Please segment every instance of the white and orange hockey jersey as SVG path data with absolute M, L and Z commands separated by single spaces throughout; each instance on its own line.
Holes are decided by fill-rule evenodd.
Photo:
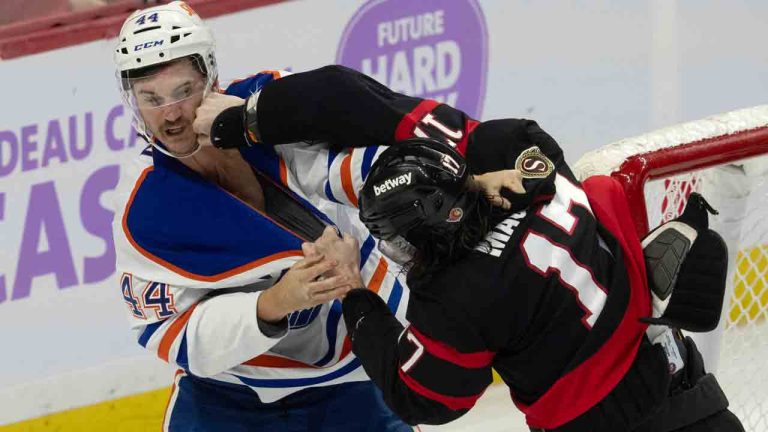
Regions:
M 339 301 L 291 313 L 288 332 L 271 337 L 262 333 L 257 322 L 256 305 L 261 291 L 274 284 L 286 269 L 301 258 L 301 243 L 305 240 L 270 217 L 249 206 L 216 185 L 208 182 L 177 160 L 147 149 L 133 163 L 125 165 L 116 196 L 114 231 L 120 289 L 139 343 L 163 360 L 200 377 L 251 387 L 263 402 L 271 402 L 309 386 L 322 386 L 369 379 L 351 351 Z M 370 289 L 377 291 L 402 321 L 409 296 L 397 268 L 379 253 L 376 243 L 356 217 L 357 192 L 377 155 L 384 149 L 378 147 L 362 148 L 336 154 L 323 146 L 303 143 L 272 148 L 267 146 L 241 149 L 242 154 L 255 170 L 277 184 L 286 185 L 290 195 L 319 218 L 355 236 L 361 244 L 361 274 Z M 262 73 L 232 84 L 226 92 L 245 98 L 280 74 Z

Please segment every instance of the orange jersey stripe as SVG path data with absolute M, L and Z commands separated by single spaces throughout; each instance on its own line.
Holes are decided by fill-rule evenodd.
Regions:
M 177 317 L 173 323 L 168 328 L 162 338 L 158 350 L 158 356 L 163 360 L 167 362 L 172 344 L 184 328 L 191 317 L 192 313 L 199 303 L 196 303 L 186 311 Z
M 281 75 L 279 71 L 275 70 L 263 70 L 258 73 L 264 74 L 268 74 L 272 75 L 274 79 L 278 79 L 281 78 Z
M 377 267 L 372 277 L 368 284 L 368 289 L 376 293 L 378 293 L 385 276 L 387 272 L 388 264 L 384 259 L 380 259 Z
M 348 355 L 351 351 L 351 341 L 349 337 L 350 336 L 345 336 L 339 360 L 340 361 Z
M 313 365 L 304 363 L 299 361 L 282 357 L 266 354 L 262 354 L 247 361 L 242 365 L 279 368 L 319 368 Z
M 243 78 L 238 79 L 234 79 L 229 85 L 231 85 L 236 84 L 245 80 L 251 78 L 255 76 L 255 74 L 251 74 Z
M 277 79 L 281 78 L 279 71 L 275 70 L 263 70 L 265 71 L 261 71 L 256 74 L 252 74 L 240 79 L 234 79 L 229 85 L 237 84 L 238 83 L 251 78 L 259 74 L 267 74 L 272 75 L 273 79 Z
M 345 157 L 342 161 L 341 168 L 341 180 L 342 186 L 347 197 L 352 204 L 356 207 L 358 206 L 358 200 L 354 188 L 352 178 L 351 167 L 351 163 L 352 155 L 351 153 Z
M 185 372 L 181 369 L 176 371 L 173 382 L 172 390 L 169 396 L 164 413 L 162 425 L 163 425 L 163 430 L 165 430 L 165 426 L 167 421 L 167 417 L 169 413 L 169 409 L 171 402 L 173 399 L 177 390 L 177 384 L 179 380 L 179 376 Z

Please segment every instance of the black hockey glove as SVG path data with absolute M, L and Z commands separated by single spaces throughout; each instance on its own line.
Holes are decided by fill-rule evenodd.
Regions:
M 252 146 L 260 141 L 256 111 L 256 102 L 258 99 L 256 94 L 248 98 L 245 104 L 228 108 L 219 113 L 212 123 L 210 134 L 212 144 L 217 148 L 226 149 Z
M 392 315 L 384 300 L 375 293 L 365 288 L 357 288 L 349 291 L 342 302 L 342 309 L 345 322 L 350 339 L 354 341 L 358 330 L 365 319 L 367 317 L 373 314 L 387 314 Z

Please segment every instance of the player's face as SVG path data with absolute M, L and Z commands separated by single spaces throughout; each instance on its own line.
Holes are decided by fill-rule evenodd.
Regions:
M 197 146 L 196 135 L 193 131 L 192 124 L 195 118 L 195 112 L 203 99 L 206 82 L 205 77 L 191 61 L 178 61 L 172 63 L 155 74 L 138 80 L 132 86 L 140 114 L 150 132 L 166 146 L 171 152 L 182 155 L 191 153 Z

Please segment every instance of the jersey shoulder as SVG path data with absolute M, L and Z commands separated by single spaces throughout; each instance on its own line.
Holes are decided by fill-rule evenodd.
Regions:
M 291 72 L 282 70 L 265 70 L 241 79 L 237 79 L 231 82 L 225 89 L 225 94 L 239 97 L 246 98 L 255 93 L 259 92 L 264 86 L 273 81 L 292 74 Z
M 153 164 L 152 147 L 148 145 L 138 155 L 128 162 L 121 165 L 120 176 L 112 204 L 113 209 L 117 215 L 120 215 L 124 210 L 126 204 L 129 200 L 132 192 L 139 181 L 146 173 L 153 168 Z

